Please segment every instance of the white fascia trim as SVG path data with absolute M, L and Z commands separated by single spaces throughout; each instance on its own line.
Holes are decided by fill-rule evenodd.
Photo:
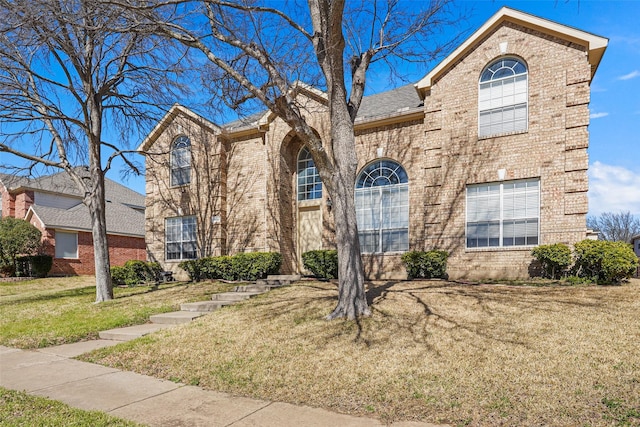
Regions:
M 414 85 L 422 100 L 437 77 L 470 50 L 478 40 L 505 21 L 513 22 L 549 34 L 586 46 L 589 53 L 589 61 L 592 66 L 592 77 L 608 44 L 608 39 L 571 27 L 526 13 L 506 7 L 503 7 L 430 72 Z
M 186 107 L 176 103 L 170 109 L 157 124 L 143 141 L 139 145 L 136 150 L 137 151 L 142 153 L 148 149 L 166 129 L 178 114 L 182 114 L 195 121 L 202 123 L 211 130 L 216 133 L 220 133 L 221 129 L 219 126 L 205 118 L 192 111 Z

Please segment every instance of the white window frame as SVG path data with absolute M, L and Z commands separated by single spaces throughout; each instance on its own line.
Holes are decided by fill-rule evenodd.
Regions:
M 170 183 L 171 187 L 183 186 L 191 183 L 191 142 L 189 138 L 183 135 L 175 139 L 171 145 L 170 160 Z M 180 158 L 186 159 L 184 164 L 176 164 Z M 180 179 L 176 179 L 179 175 Z
M 197 222 L 195 216 L 185 216 L 181 217 L 165 218 L 165 261 L 178 261 L 198 258 L 197 237 Z M 175 244 L 179 246 L 180 257 L 170 257 L 169 246 L 171 244 Z M 172 240 L 171 227 L 180 227 L 179 233 L 180 235 L 176 240 Z M 184 256 L 188 249 L 184 249 L 187 244 L 191 244 L 193 248 L 193 256 Z M 190 240 L 188 237 L 189 230 L 184 228 L 189 225 L 193 225 L 192 237 Z M 186 220 L 193 224 L 185 224 Z M 176 251 L 172 251 L 171 253 L 176 253 Z
M 362 253 L 385 253 L 404 252 L 409 249 L 409 180 L 405 169 L 396 161 L 389 159 L 379 159 L 365 166 L 359 174 L 356 183 L 355 193 L 356 215 L 358 222 L 358 231 Z M 385 201 L 392 200 L 394 193 L 404 193 L 405 197 L 401 203 L 394 205 L 385 205 Z M 369 249 L 365 239 L 372 235 L 377 241 L 377 246 L 373 251 Z M 370 219 L 371 227 L 366 227 L 363 223 L 365 216 L 370 213 L 378 214 Z M 400 237 L 400 245 L 388 238 L 394 234 Z M 391 184 L 388 176 L 394 176 L 397 183 Z M 386 180 L 390 183 L 375 182 L 379 179 Z M 377 202 L 377 206 L 371 210 L 372 202 Z M 393 242 L 396 245 L 389 248 L 389 242 Z
M 540 178 L 517 180 L 489 183 L 467 185 L 465 191 L 465 201 L 466 205 L 465 214 L 465 248 L 468 250 L 504 248 L 534 247 L 540 244 L 540 205 L 541 183 Z M 521 183 L 527 184 L 537 182 L 537 190 L 531 190 L 525 189 L 524 193 L 525 203 L 525 213 L 527 210 L 527 192 L 536 192 L 535 208 L 537 216 L 529 215 L 511 217 L 505 214 L 505 185 L 509 185 Z M 499 208 L 497 215 L 488 220 L 470 222 L 470 190 L 491 186 L 498 186 Z M 512 221 L 525 221 L 525 230 L 528 222 L 535 219 L 536 223 L 536 234 L 534 243 L 528 243 L 528 239 L 534 236 L 524 233 L 525 244 L 505 244 L 505 239 L 510 238 L 505 236 L 505 225 Z M 469 246 L 470 233 L 469 232 L 470 226 L 478 226 L 486 223 L 489 228 L 491 222 L 500 229 L 497 237 L 498 245 L 491 244 L 491 234 L 487 236 L 487 245 L 481 246 L 477 244 L 474 246 Z M 514 236 L 513 239 L 520 238 L 523 236 Z
M 321 179 L 312 157 L 307 147 L 302 147 L 298 154 L 297 161 L 297 200 L 300 201 L 321 199 L 323 190 Z
M 79 259 L 78 237 L 78 233 L 69 231 L 55 230 L 55 234 L 54 238 L 55 242 L 55 255 L 54 253 L 56 259 Z M 75 248 L 75 253 L 71 253 L 71 251 L 62 250 L 67 248 L 62 247 L 64 243 L 71 243 Z M 70 239 L 65 242 L 62 241 L 65 239 Z M 69 252 L 70 255 L 67 255 L 67 252 Z M 68 236 L 64 238 L 63 236 Z
M 478 138 L 484 138 L 513 133 L 528 132 L 528 67 L 521 59 L 513 57 L 504 57 L 492 62 L 484 68 L 479 79 L 478 94 Z M 494 77 L 500 70 L 510 70 L 511 75 L 500 77 Z M 524 90 L 520 92 L 515 91 L 520 81 L 524 81 Z M 524 68 L 525 72 L 518 72 L 514 70 L 519 63 Z M 492 89 L 502 92 L 500 96 L 491 96 Z M 516 61 L 514 65 L 510 67 L 505 65 L 503 61 Z M 516 115 L 523 110 L 524 119 L 519 119 Z M 494 72 L 490 68 L 500 65 Z M 497 118 L 496 123 L 491 123 L 492 118 Z M 512 92 L 505 93 L 505 87 Z M 482 103 L 488 103 L 488 106 L 483 107 Z M 484 95 L 488 95 L 487 99 L 483 99 Z M 520 124 L 524 120 L 524 124 Z

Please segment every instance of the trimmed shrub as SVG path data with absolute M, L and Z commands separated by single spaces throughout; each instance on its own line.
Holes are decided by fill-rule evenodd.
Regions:
M 201 264 L 201 260 L 187 260 L 179 263 L 178 267 L 184 270 L 188 275 L 190 280 L 194 282 L 198 282 L 201 280 L 202 276 Z
M 111 277 L 114 284 L 119 285 L 135 286 L 144 282 L 156 282 L 159 280 L 162 269 L 159 263 L 155 262 L 146 262 L 138 260 L 129 260 L 122 267 L 114 266 L 110 268 Z
M 336 250 L 312 250 L 302 254 L 302 259 L 304 267 L 308 270 L 311 271 L 316 278 L 328 280 L 329 279 L 338 279 L 338 259 Z
M 446 272 L 447 260 L 449 255 L 448 252 L 441 250 L 431 250 L 426 252 L 420 251 L 410 251 L 403 254 L 401 258 L 406 267 L 408 279 L 421 278 L 431 279 L 432 278 L 446 278 L 447 276 Z
M 30 256 L 19 257 L 17 260 L 17 267 L 16 272 L 17 276 L 23 276 L 43 278 L 47 276 L 52 267 L 53 261 L 53 257 L 49 255 L 32 255 Z
M 541 265 L 543 277 L 551 279 L 559 279 L 563 277 L 572 263 L 571 249 L 567 245 L 560 243 L 545 245 L 540 245 L 532 250 L 532 254 Z
M 213 280 L 220 279 L 232 281 L 240 280 L 249 281 L 253 281 L 264 278 L 268 275 L 278 273 L 282 262 L 282 258 L 280 253 L 272 252 L 255 252 L 251 253 L 241 253 L 231 256 L 208 257 L 197 260 L 182 261 L 178 266 L 186 271 L 192 281 L 199 281 L 203 279 L 208 279 Z
M 638 265 L 638 259 L 630 245 L 624 242 L 599 241 L 586 239 L 575 244 L 574 250 L 575 262 L 574 269 L 577 275 L 581 277 L 592 278 L 599 284 L 618 284 L 624 279 L 632 277 L 635 272 Z
M 125 285 L 125 283 L 127 276 L 127 271 L 125 267 L 117 266 L 112 266 L 114 267 L 110 267 L 110 272 L 113 284 L 116 285 L 120 286 L 121 285 Z

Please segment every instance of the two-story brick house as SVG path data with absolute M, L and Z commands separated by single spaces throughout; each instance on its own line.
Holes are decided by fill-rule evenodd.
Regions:
M 451 253 L 448 271 L 451 277 L 527 277 L 532 264 L 531 249 L 537 245 L 560 242 L 572 244 L 586 237 L 588 142 L 590 84 L 607 44 L 608 39 L 504 7 L 418 83 L 364 98 L 355 125 L 359 172 L 355 185 L 358 226 L 366 273 L 371 278 L 404 277 L 400 256 L 407 250 L 445 249 Z M 279 251 L 284 255 L 283 271 L 301 271 L 300 254 L 311 249 L 333 247 L 331 204 L 309 153 L 285 122 L 267 112 L 219 126 L 176 104 L 138 147 L 146 156 L 146 234 L 149 256 L 172 270 L 181 259 L 242 251 Z M 327 99 L 324 92 L 297 84 L 297 99 L 308 120 L 321 137 L 327 137 Z
M 65 172 L 34 178 L 4 174 L 0 174 L 0 216 L 24 219 L 36 226 L 42 233 L 43 253 L 53 256 L 53 263 L 50 275 L 95 274 L 95 265 L 90 215 L 87 207 L 82 204 L 82 196 L 69 175 Z M 144 234 L 144 196 L 109 179 L 105 179 L 107 235 L 111 265 L 122 265 L 130 259 L 146 260 L 146 248 Z

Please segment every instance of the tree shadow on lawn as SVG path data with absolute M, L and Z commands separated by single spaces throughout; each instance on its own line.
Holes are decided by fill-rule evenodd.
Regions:
M 573 288 L 479 285 L 460 284 L 438 280 L 428 281 L 395 281 L 368 283 L 367 297 L 372 313 L 371 317 L 358 319 L 354 322 L 344 322 L 344 327 L 324 328 L 327 339 L 340 335 L 353 334 L 353 341 L 362 343 L 367 346 L 382 345 L 394 339 L 394 333 L 409 334 L 415 343 L 430 347 L 434 333 L 444 333 L 449 339 L 482 349 L 494 342 L 531 348 L 526 337 L 521 338 L 515 331 L 516 325 L 510 324 L 508 319 L 513 319 L 516 313 L 560 313 L 570 308 L 603 308 L 607 305 L 596 288 L 577 289 Z M 320 281 L 295 285 L 304 287 L 304 292 L 287 291 L 286 288 L 269 294 L 255 303 L 268 309 L 255 313 L 261 322 L 273 322 L 284 313 L 300 312 L 295 321 L 317 321 L 324 316 L 323 309 L 328 313 L 337 300 L 337 289 L 332 285 Z M 481 341 L 467 340 L 469 335 L 479 337 Z M 309 329 L 302 329 L 301 334 L 309 333 Z M 388 333 L 384 333 L 379 329 L 386 329 Z

